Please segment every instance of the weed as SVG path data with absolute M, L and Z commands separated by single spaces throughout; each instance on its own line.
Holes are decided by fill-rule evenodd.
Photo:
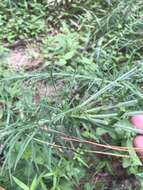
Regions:
M 27 190 L 46 189 L 56 190 L 73 189 L 81 188 L 86 190 L 99 189 L 114 189 L 118 182 L 113 177 L 113 172 L 117 178 L 133 175 L 135 176 L 141 176 L 142 170 L 142 164 L 136 153 L 132 143 L 132 138 L 139 131 L 132 126 L 128 120 L 135 113 L 142 113 L 142 78 L 143 74 L 142 61 L 142 44 L 141 35 L 142 25 L 141 21 L 142 15 L 142 2 L 133 0 L 111 1 L 107 0 L 101 1 L 53 1 L 53 2 L 34 0 L 29 2 L 25 1 L 18 2 L 5 0 L 4 3 L 0 3 L 0 26 L 1 24 L 0 34 L 1 44 L 8 43 L 9 46 L 16 40 L 40 39 L 40 49 L 43 62 L 40 68 L 31 70 L 25 69 L 18 71 L 10 69 L 5 58 L 5 49 L 1 48 L 2 56 L 0 70 L 0 125 L 1 157 L 1 184 L 9 189 L 19 189 L 19 187 Z M 38 101 L 33 101 L 36 94 L 35 86 L 38 88 L 38 84 L 42 84 L 40 90 L 44 87 L 52 86 L 54 90 L 54 94 L 48 96 L 39 94 Z M 107 184 L 101 174 L 104 172 L 112 176 L 112 184 Z M 113 163 L 119 163 L 120 169 L 123 173 L 119 177 L 119 171 Z M 133 183 L 130 188 L 139 189 L 139 185 L 137 182 L 136 187 Z M 85 179 L 87 176 L 91 176 L 92 180 L 88 178 L 87 182 Z M 128 188 L 125 184 L 124 189 Z M 28 43 L 29 47 L 33 46 Z M 30 52 L 35 56 L 34 52 Z M 85 180 L 83 184 L 81 180 Z

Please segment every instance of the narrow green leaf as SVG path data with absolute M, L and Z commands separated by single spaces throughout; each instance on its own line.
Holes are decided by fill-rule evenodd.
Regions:
M 129 138 L 127 141 L 128 150 L 130 155 L 130 157 L 132 160 L 132 166 L 142 166 L 142 164 L 135 151 L 132 145 L 132 142 Z
M 18 186 L 24 190 L 30 190 L 29 187 L 22 182 L 20 180 L 13 176 L 13 179 Z
M 74 56 L 75 52 L 76 51 L 71 51 L 67 53 L 63 56 L 63 59 L 68 60 L 72 58 Z
M 34 177 L 36 178 L 34 178 L 30 187 L 30 190 L 36 190 L 36 189 L 38 185 L 38 183 L 37 176 Z
M 40 182 L 42 189 L 43 190 L 48 190 L 44 182 L 43 181 L 42 179 Z
M 33 138 L 36 132 L 34 132 L 30 137 L 28 136 L 25 140 L 23 144 L 21 145 L 17 158 L 15 162 L 15 169 L 17 165 L 17 164 L 21 158 L 23 154 L 30 142 Z

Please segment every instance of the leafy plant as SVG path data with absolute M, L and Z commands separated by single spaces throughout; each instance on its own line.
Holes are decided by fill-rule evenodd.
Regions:
M 29 187 L 22 182 L 18 179 L 14 177 L 13 178 L 15 182 L 21 189 L 26 190 L 36 190 L 38 185 L 38 181 L 37 177 L 34 178 L 31 185 L 29 186 L 31 187 Z
M 142 38 L 141 34 L 142 2 L 133 0 L 111 1 L 94 1 L 90 0 L 86 1 L 53 1 L 53 3 L 48 1 L 5 1 L 0 6 L 0 33 L 1 45 L 0 52 L 2 56 L 0 70 L 0 137 L 1 145 L 0 149 L 1 157 L 1 183 L 5 185 L 8 189 L 14 189 L 35 190 L 39 188 L 44 190 L 48 189 L 53 190 L 75 189 L 80 187 L 85 190 L 100 189 L 115 189 L 116 183 L 113 186 L 106 184 L 106 180 L 102 182 L 102 173 L 107 174 L 113 178 L 113 172 L 118 179 L 119 170 L 124 171 L 126 176 L 131 174 L 135 176 L 142 173 L 142 165 L 133 147 L 132 138 L 139 132 L 129 122 L 130 117 L 136 113 L 142 113 L 142 108 L 143 104 L 142 85 L 143 68 L 142 67 Z M 3 48 L 3 45 L 10 47 L 15 40 L 20 42 L 29 40 L 37 39 L 37 44 L 40 48 L 42 63 L 40 67 L 32 70 L 24 69 L 17 72 L 9 68 L 5 57 L 9 55 L 7 49 Z M 139 189 L 139 184 L 137 183 L 136 187 L 132 184 L 133 189 Z M 54 93 L 48 93 L 51 87 Z M 118 162 L 120 169 L 115 169 Z M 20 47 L 15 46 L 17 52 Z M 35 175 L 40 177 L 33 178 Z M 100 181 L 94 180 L 94 177 Z M 13 51 L 13 47 L 9 51 Z

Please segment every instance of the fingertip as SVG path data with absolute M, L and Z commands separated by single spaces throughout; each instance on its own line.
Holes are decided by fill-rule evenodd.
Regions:
M 131 122 L 134 126 L 134 127 L 139 129 L 143 129 L 143 115 L 136 115 L 131 117 Z

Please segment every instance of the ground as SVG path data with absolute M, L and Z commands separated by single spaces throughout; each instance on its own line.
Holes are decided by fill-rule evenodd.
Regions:
M 136 114 L 142 114 L 143 103 L 142 98 L 142 78 L 143 74 L 142 61 L 142 5 L 142 1 L 126 0 L 117 1 L 111 0 L 95 1 L 91 0 L 83 1 L 42 1 L 38 0 L 24 1 L 4 1 L 0 5 L 0 56 L 1 60 L 0 71 L 0 137 L 1 141 L 0 152 L 1 157 L 0 162 L 0 186 L 5 190 L 17 190 L 21 189 L 28 190 L 99 190 L 142 190 L 142 162 L 134 147 L 133 140 L 137 133 L 142 133 L 132 125 L 131 117 Z

